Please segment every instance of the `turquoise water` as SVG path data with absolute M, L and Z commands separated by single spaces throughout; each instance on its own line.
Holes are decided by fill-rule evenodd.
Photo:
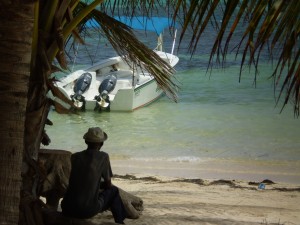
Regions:
M 214 69 L 211 74 L 207 74 L 205 69 L 197 68 L 178 71 L 177 77 L 181 84 L 178 103 L 173 102 L 165 96 L 149 106 L 130 113 L 121 113 L 115 112 L 105 113 L 87 112 L 76 115 L 61 115 L 53 111 L 48 115 L 55 125 L 51 127 L 45 127 L 52 141 L 49 148 L 68 149 L 74 152 L 86 148 L 82 136 L 88 127 L 100 126 L 108 133 L 109 139 L 105 145 L 105 150 L 111 154 L 112 158 L 116 158 L 144 160 L 160 160 L 194 162 L 212 158 L 235 159 L 276 160 L 300 160 L 300 147 L 299 130 L 300 120 L 293 117 L 293 109 L 288 106 L 280 113 L 281 105 L 275 108 L 275 103 L 272 80 L 267 79 L 272 69 L 268 64 L 261 66 L 256 88 L 253 84 L 253 71 L 244 71 L 242 82 L 238 83 L 239 67 L 233 66 L 226 69 Z
M 244 165 L 243 173 L 253 170 L 253 174 L 260 174 L 259 167 L 263 165 L 269 169 L 268 176 L 262 173 L 260 178 L 272 177 L 274 167 L 283 175 L 293 172 L 293 177 L 288 176 L 290 181 L 299 179 L 300 170 L 300 119 L 294 118 L 293 108 L 288 104 L 280 114 L 282 103 L 275 107 L 273 80 L 269 78 L 273 70 L 272 66 L 267 60 L 267 54 L 262 54 L 256 86 L 254 84 L 254 70 L 249 71 L 246 67 L 242 72 L 241 82 L 239 82 L 239 60 L 235 60 L 234 55 L 228 55 L 225 69 L 215 68 L 206 74 L 210 49 L 214 35 L 210 29 L 202 38 L 192 60 L 188 51 L 188 43 L 183 41 L 178 55 L 180 59 L 179 63 L 176 67 L 177 72 L 176 77 L 180 83 L 180 87 L 178 103 L 173 102 L 165 96 L 149 106 L 130 113 L 124 113 L 112 112 L 108 113 L 84 112 L 75 115 L 61 115 L 51 110 L 49 117 L 55 125 L 46 127 L 47 132 L 53 142 L 46 148 L 69 150 L 73 152 L 84 150 L 86 146 L 82 137 L 89 127 L 99 126 L 107 132 L 109 139 L 105 144 L 103 150 L 109 153 L 112 160 L 124 159 L 123 166 L 128 160 L 128 167 L 120 170 L 129 170 L 134 162 L 140 167 L 150 162 L 151 174 L 155 169 L 155 165 L 160 168 L 169 166 L 169 170 L 178 171 L 180 167 L 196 169 L 194 171 L 184 172 L 179 175 L 187 177 L 188 173 L 193 177 L 199 176 L 203 177 L 207 174 L 204 169 L 213 159 L 216 165 L 226 165 L 231 172 L 240 170 L 241 166 L 236 169 L 228 162 L 235 162 L 239 165 Z M 99 42 L 93 35 L 88 41 L 89 45 L 78 47 L 79 54 L 76 59 L 76 68 L 83 68 L 89 63 L 91 56 L 96 61 L 114 54 L 103 39 Z M 148 45 L 154 47 L 153 36 L 139 33 L 139 37 Z M 168 35 L 164 41 L 167 51 L 172 45 L 172 38 Z M 259 168 L 255 172 L 252 168 Z M 86 49 L 90 51 L 88 55 Z

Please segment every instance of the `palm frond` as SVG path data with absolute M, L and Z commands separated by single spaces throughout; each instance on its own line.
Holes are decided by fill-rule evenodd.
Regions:
M 300 104 L 298 79 L 299 75 L 299 61 L 298 57 L 300 33 L 300 1 L 296 0 L 287 1 L 281 0 L 276 0 L 272 1 L 266 0 L 259 1 L 251 0 L 230 0 L 226 1 L 216 0 L 204 0 L 200 1 L 194 0 L 189 1 L 181 0 L 174 4 L 174 18 L 181 17 L 182 13 L 184 14 L 184 19 L 182 24 L 183 28 L 180 38 L 181 42 L 187 31 L 191 28 L 193 32 L 189 45 L 192 55 L 195 51 L 198 43 L 207 25 L 209 20 L 215 23 L 214 11 L 225 8 L 221 25 L 217 29 L 217 35 L 212 48 L 209 63 L 210 66 L 215 58 L 219 63 L 219 57 L 222 56 L 224 62 L 229 49 L 229 45 L 233 35 L 241 21 L 245 21 L 247 25 L 239 43 L 236 49 L 236 55 L 242 53 L 241 64 L 241 72 L 244 64 L 253 65 L 256 70 L 254 82 L 258 73 L 257 68 L 262 50 L 266 49 L 270 46 L 269 50 L 270 60 L 277 61 L 277 65 L 272 75 L 276 81 L 276 85 L 282 85 L 280 93 L 277 99 L 277 103 L 286 90 L 283 108 L 289 100 L 294 104 L 294 112 L 298 117 Z M 282 79 L 284 82 L 277 81 Z M 240 71 L 240 77 L 242 76 Z

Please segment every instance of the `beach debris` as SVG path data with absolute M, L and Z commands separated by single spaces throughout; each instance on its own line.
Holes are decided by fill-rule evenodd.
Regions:
M 178 179 L 176 180 L 171 181 L 174 182 L 181 182 L 192 183 L 201 185 L 205 185 L 205 181 L 202 179 Z
M 235 187 L 237 185 L 233 182 L 235 181 L 229 180 L 219 179 L 221 180 L 216 180 L 211 182 L 210 185 L 227 185 L 231 187 Z
M 261 183 L 258 185 L 258 189 L 262 190 L 265 189 L 265 184 L 263 183 Z
M 268 184 L 276 184 L 274 182 L 268 179 L 263 180 L 261 183 Z

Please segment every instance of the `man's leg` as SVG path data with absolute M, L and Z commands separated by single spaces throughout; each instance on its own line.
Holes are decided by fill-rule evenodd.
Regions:
M 120 197 L 118 188 L 115 186 L 110 187 L 112 188 L 106 189 L 101 193 L 99 197 L 102 198 L 103 202 L 103 210 L 101 211 L 104 211 L 110 208 L 114 218 L 115 222 L 118 223 L 122 224 L 124 219 L 126 218 L 126 212 L 122 201 Z

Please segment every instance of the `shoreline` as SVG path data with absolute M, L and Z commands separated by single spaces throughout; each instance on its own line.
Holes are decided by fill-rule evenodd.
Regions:
M 150 161 L 126 159 L 111 159 L 112 170 L 114 174 L 123 175 L 133 175 L 139 177 L 151 176 L 154 177 L 163 177 L 171 179 L 193 179 L 216 180 L 235 180 L 253 182 L 260 182 L 264 180 L 270 180 L 276 183 L 280 183 L 294 185 L 300 185 L 300 161 L 270 161 L 272 162 L 265 161 L 243 160 L 214 159 L 198 162 L 177 162 L 152 160 Z
M 137 176 L 128 174 L 124 175 L 115 174 L 113 178 L 114 181 L 129 182 L 135 182 L 133 181 L 148 183 L 158 183 L 162 184 L 181 183 L 186 183 L 195 184 L 201 186 L 226 186 L 229 188 L 238 189 L 253 190 L 257 190 L 261 191 L 265 190 L 269 190 L 285 192 L 300 192 L 300 185 L 291 184 L 278 182 L 278 183 L 272 181 L 268 179 L 262 180 L 258 182 L 254 181 L 241 180 L 219 179 L 208 179 L 190 178 L 192 179 L 186 178 L 172 178 L 168 177 L 146 176 L 140 176 L 142 175 Z M 263 186 L 260 185 L 263 184 Z
M 207 158 L 202 160 L 188 161 L 184 160 L 178 161 L 179 160 L 158 159 L 136 158 L 136 159 L 125 157 L 118 158 L 120 157 L 111 156 L 110 159 L 113 173 L 120 175 L 150 176 L 189 179 L 200 179 L 217 180 L 221 179 L 230 180 L 240 180 L 258 182 L 267 179 L 271 180 L 276 183 L 283 183 L 296 185 L 300 185 L 300 160 L 272 160 L 250 159 L 239 159 L 217 158 Z M 66 151 L 72 154 L 75 152 L 68 150 L 62 150 L 46 148 L 41 148 L 41 151 Z

